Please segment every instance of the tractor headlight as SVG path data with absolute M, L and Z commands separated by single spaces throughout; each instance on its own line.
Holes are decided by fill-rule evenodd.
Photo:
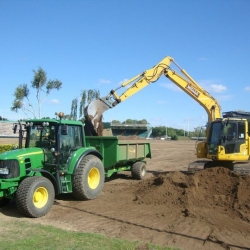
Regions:
M 20 173 L 20 169 L 19 162 L 16 160 L 0 160 L 0 180 L 1 178 L 6 179 L 15 178 L 19 177 Z
M 9 170 L 6 166 L 6 168 L 0 168 L 0 174 L 7 175 L 9 174 Z

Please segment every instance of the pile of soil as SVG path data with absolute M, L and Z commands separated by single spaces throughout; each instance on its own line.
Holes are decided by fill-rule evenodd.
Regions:
M 184 214 L 184 216 L 203 216 L 199 213 L 205 209 L 210 209 L 223 214 L 238 218 L 244 221 L 250 222 L 250 176 L 241 176 L 236 174 L 225 168 L 220 167 L 218 168 L 206 169 L 198 172 L 193 175 L 188 175 L 181 172 L 173 172 L 165 175 L 161 174 L 158 176 L 147 180 L 140 183 L 138 188 L 135 193 L 135 201 L 137 204 L 160 205 L 165 205 L 166 208 L 174 210 L 178 210 Z

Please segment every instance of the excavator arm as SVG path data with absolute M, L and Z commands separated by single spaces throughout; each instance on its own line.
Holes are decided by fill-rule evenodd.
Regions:
M 152 83 L 156 81 L 163 75 L 164 75 L 171 81 L 175 84 L 200 104 L 206 111 L 208 115 L 208 124 L 218 118 L 221 118 L 221 109 L 219 104 L 209 93 L 199 86 L 188 74 L 185 70 L 180 68 L 177 64 L 172 57 L 167 56 L 163 60 L 153 67 L 125 82 L 115 90 L 111 90 L 109 94 L 105 97 L 93 101 L 86 107 L 84 111 L 85 117 L 85 122 L 91 135 L 102 135 L 102 114 L 107 110 L 114 107 L 118 104 L 122 102 L 147 86 Z M 170 66 L 172 62 L 179 69 L 180 73 L 171 69 Z M 118 95 L 117 91 L 122 88 L 127 86 L 130 85 L 121 95 Z

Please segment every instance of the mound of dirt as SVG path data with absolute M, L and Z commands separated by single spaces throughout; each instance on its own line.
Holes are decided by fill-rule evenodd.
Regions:
M 187 216 L 191 215 L 196 216 L 201 211 L 208 208 L 220 211 L 224 214 L 231 214 L 245 221 L 250 222 L 250 176 L 242 176 L 235 174 L 226 168 L 218 167 L 219 168 L 208 169 L 198 172 L 193 175 L 187 175 L 180 172 L 173 172 L 165 175 L 161 174 L 140 183 L 138 189 L 135 193 L 135 198 L 134 200 L 137 204 L 164 205 L 169 208 L 182 211 Z

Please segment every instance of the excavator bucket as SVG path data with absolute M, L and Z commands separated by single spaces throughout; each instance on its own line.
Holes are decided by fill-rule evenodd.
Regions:
M 97 135 L 101 136 L 102 134 L 103 128 L 102 119 L 102 115 L 105 111 L 109 109 L 110 107 L 105 101 L 105 100 L 101 98 L 91 102 L 84 110 L 85 122 L 85 133 L 88 135 Z

